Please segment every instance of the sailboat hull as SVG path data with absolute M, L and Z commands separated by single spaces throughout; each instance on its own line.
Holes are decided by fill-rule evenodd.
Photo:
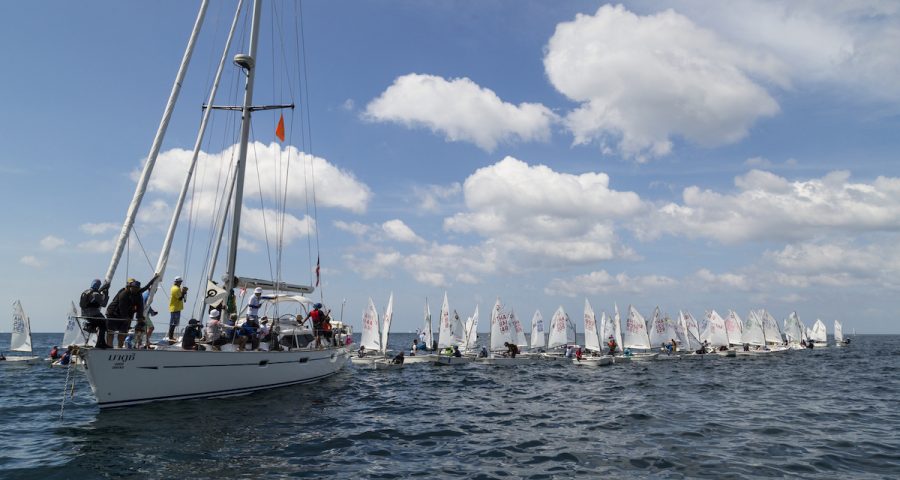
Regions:
M 100 408 L 120 407 L 151 402 L 234 395 L 317 381 L 339 372 L 347 363 L 349 354 L 345 348 L 335 349 L 313 350 L 229 352 L 162 350 L 109 350 L 89 349 L 83 352 L 87 376 Z
M 572 363 L 576 365 L 593 367 L 611 365 L 614 363 L 613 357 L 609 356 L 603 356 L 599 357 L 584 357 L 580 360 L 576 358 L 572 360 Z
M 31 365 L 36 364 L 45 363 L 46 361 L 40 357 L 36 356 L 30 356 L 22 355 L 18 356 L 12 355 L 7 355 L 4 361 L 0 362 L 0 364 L 5 363 L 13 364 L 18 365 Z

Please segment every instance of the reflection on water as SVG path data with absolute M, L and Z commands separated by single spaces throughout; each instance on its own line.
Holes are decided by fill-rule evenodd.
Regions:
M 353 367 L 321 383 L 228 398 L 179 401 L 99 412 L 82 373 L 61 423 L 59 414 L 65 371 L 44 366 L 0 368 L 0 418 L 5 431 L 0 437 L 0 478 L 96 478 L 101 477 L 168 478 L 302 477 L 401 478 L 426 475 L 442 478 L 558 478 L 612 476 L 667 478 L 726 477 L 874 478 L 895 477 L 900 470 L 900 414 L 898 408 L 900 357 L 899 336 L 861 336 L 847 349 L 832 348 L 756 358 L 707 358 L 703 360 L 638 363 L 591 369 L 556 362 L 508 368 L 474 364 L 451 367 L 411 364 L 398 371 L 377 371 Z M 36 336 L 37 351 L 59 338 Z M 400 334 L 391 339 L 397 347 L 408 344 L 412 337 Z

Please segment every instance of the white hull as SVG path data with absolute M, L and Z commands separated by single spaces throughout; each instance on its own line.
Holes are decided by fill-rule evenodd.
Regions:
M 379 359 L 372 363 L 375 370 L 398 370 L 403 368 L 404 364 L 394 363 L 392 359 Z
M 0 362 L 0 364 L 5 363 L 20 365 L 29 365 L 45 363 L 47 361 L 37 356 L 29 356 L 23 355 L 19 356 L 13 355 L 7 355 L 5 360 Z
M 414 355 L 405 357 L 404 363 L 408 364 L 411 363 L 432 363 L 436 361 L 439 355 L 433 354 L 418 354 Z
M 373 354 L 365 357 L 353 356 L 350 357 L 351 362 L 355 365 L 370 365 L 376 361 L 385 358 L 385 357 L 375 354 Z
M 529 357 L 518 356 L 514 358 L 510 357 L 486 357 L 476 358 L 475 363 L 493 365 L 528 365 L 536 363 L 537 359 Z
M 593 367 L 600 366 L 613 365 L 613 357 L 609 356 L 602 356 L 600 357 L 583 357 L 580 361 L 576 358 L 572 360 L 572 363 L 576 365 Z
M 633 361 L 649 361 L 654 360 L 658 357 L 658 353 L 635 353 L 626 357 Z
M 473 363 L 475 359 L 474 357 L 469 357 L 465 356 L 461 357 L 457 357 L 444 355 L 439 355 L 434 362 L 435 364 L 442 365 L 457 365 L 462 364 Z
M 631 362 L 631 357 L 621 355 L 617 355 L 613 357 L 613 360 L 615 364 L 629 363 Z
M 345 348 L 317 350 L 299 350 L 273 352 L 255 351 L 233 352 L 168 350 L 112 350 L 88 349 L 83 353 L 86 366 L 85 371 L 100 408 L 120 407 L 150 402 L 233 395 L 316 381 L 337 373 L 346 365 L 349 354 Z

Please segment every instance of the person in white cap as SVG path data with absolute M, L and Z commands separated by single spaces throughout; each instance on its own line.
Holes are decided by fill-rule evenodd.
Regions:
M 182 287 L 183 280 L 181 276 L 176 276 L 173 283 L 170 293 L 170 303 L 169 307 L 170 315 L 170 319 L 167 339 L 174 341 L 174 334 L 176 327 L 178 327 L 180 323 L 180 318 L 184 305 L 184 298 L 186 297 L 188 289 L 187 287 Z
M 262 294 L 262 290 L 260 287 L 256 287 L 253 294 L 249 300 L 248 305 L 249 309 L 248 316 L 258 319 L 258 312 L 261 305 Z
M 220 311 L 215 309 L 209 312 L 209 319 L 207 323 L 205 335 L 205 341 L 209 343 L 213 350 L 220 350 L 219 346 L 227 342 L 227 340 L 223 334 L 223 328 L 220 321 Z

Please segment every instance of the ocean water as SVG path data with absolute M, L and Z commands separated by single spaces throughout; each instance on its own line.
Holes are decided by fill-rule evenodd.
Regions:
M 349 366 L 341 373 L 317 384 L 285 388 L 237 397 L 161 403 L 99 412 L 84 375 L 76 371 L 76 390 L 59 418 L 67 369 L 0 364 L 0 478 L 364 478 L 566 479 L 577 478 L 900 478 L 900 336 L 859 335 L 849 348 L 831 348 L 755 358 L 724 358 L 627 364 L 593 369 L 551 362 L 515 367 L 468 365 L 451 367 L 413 364 L 397 371 L 377 371 Z M 62 335 L 35 334 L 36 351 L 46 352 Z M 412 334 L 394 334 L 391 343 L 399 348 L 411 342 Z M 8 345 L 8 334 L 0 337 L 0 350 Z

